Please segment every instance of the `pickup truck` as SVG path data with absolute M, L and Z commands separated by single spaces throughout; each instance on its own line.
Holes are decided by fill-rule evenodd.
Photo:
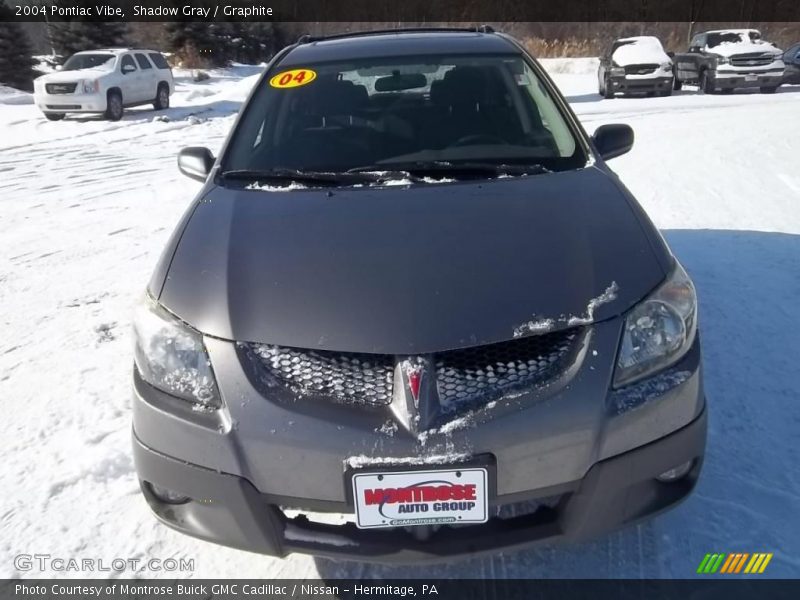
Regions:
M 673 55 L 675 79 L 675 89 L 681 89 L 683 84 L 697 85 L 702 93 L 715 93 L 719 91 L 729 93 L 738 88 L 760 88 L 761 93 L 774 93 L 782 82 L 784 71 L 783 52 L 772 44 L 763 40 L 759 31 L 754 29 L 731 29 L 712 31 L 696 34 L 691 41 L 688 53 L 681 53 Z

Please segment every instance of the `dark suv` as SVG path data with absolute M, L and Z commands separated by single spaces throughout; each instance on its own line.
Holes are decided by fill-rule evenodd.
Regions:
M 181 151 L 179 167 L 206 183 L 178 226 L 155 270 L 135 320 L 134 456 L 144 496 L 158 518 L 174 529 L 211 541 L 277 556 L 295 552 L 375 561 L 418 560 L 500 550 L 556 538 L 580 539 L 639 521 L 675 505 L 692 491 L 701 469 L 707 432 L 695 287 L 638 204 L 604 162 L 631 149 L 633 133 L 626 125 L 605 125 L 589 138 L 541 66 L 513 38 L 484 29 L 374 32 L 300 41 L 279 53 L 256 84 L 218 159 L 200 147 Z

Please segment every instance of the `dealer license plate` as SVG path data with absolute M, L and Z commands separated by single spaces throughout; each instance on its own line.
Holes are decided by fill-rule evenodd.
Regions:
M 438 524 L 482 523 L 488 520 L 487 470 L 482 468 L 465 468 L 444 470 L 419 470 L 399 472 L 374 472 L 354 474 L 352 481 L 356 512 L 356 521 L 359 528 L 401 527 Z
M 745 75 L 745 81 L 756 81 L 758 77 L 756 74 L 749 74 Z

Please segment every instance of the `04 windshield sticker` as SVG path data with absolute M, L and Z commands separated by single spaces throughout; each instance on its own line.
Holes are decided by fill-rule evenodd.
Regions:
M 269 82 L 270 86 L 281 89 L 285 89 L 297 87 L 311 83 L 317 76 L 316 72 L 310 69 L 294 69 L 282 72 L 272 77 Z

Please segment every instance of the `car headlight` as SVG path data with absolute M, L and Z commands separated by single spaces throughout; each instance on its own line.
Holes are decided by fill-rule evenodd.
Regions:
M 673 64 L 670 62 L 666 63 L 661 64 L 661 67 L 663 70 L 670 71 L 672 70 Z
M 730 59 L 728 57 L 722 56 L 716 56 L 715 58 L 717 62 L 717 64 L 728 64 L 730 63 Z
M 83 93 L 86 94 L 96 93 L 99 92 L 99 80 L 80 80 L 80 87 Z
M 697 302 L 694 284 L 678 262 L 670 276 L 657 290 L 631 310 L 625 320 L 623 336 L 615 371 L 614 386 L 618 387 L 632 383 L 670 366 L 682 358 L 692 345 L 696 334 L 697 318 Z
M 622 67 L 616 65 L 612 65 L 610 69 L 610 74 L 614 76 L 624 76 L 625 74 L 625 69 Z
M 142 379 L 162 391 L 192 403 L 196 411 L 212 410 L 220 407 L 219 393 L 209 358 L 201 334 L 168 312 L 147 295 L 137 310 L 134 322 L 135 352 L 135 364 Z

